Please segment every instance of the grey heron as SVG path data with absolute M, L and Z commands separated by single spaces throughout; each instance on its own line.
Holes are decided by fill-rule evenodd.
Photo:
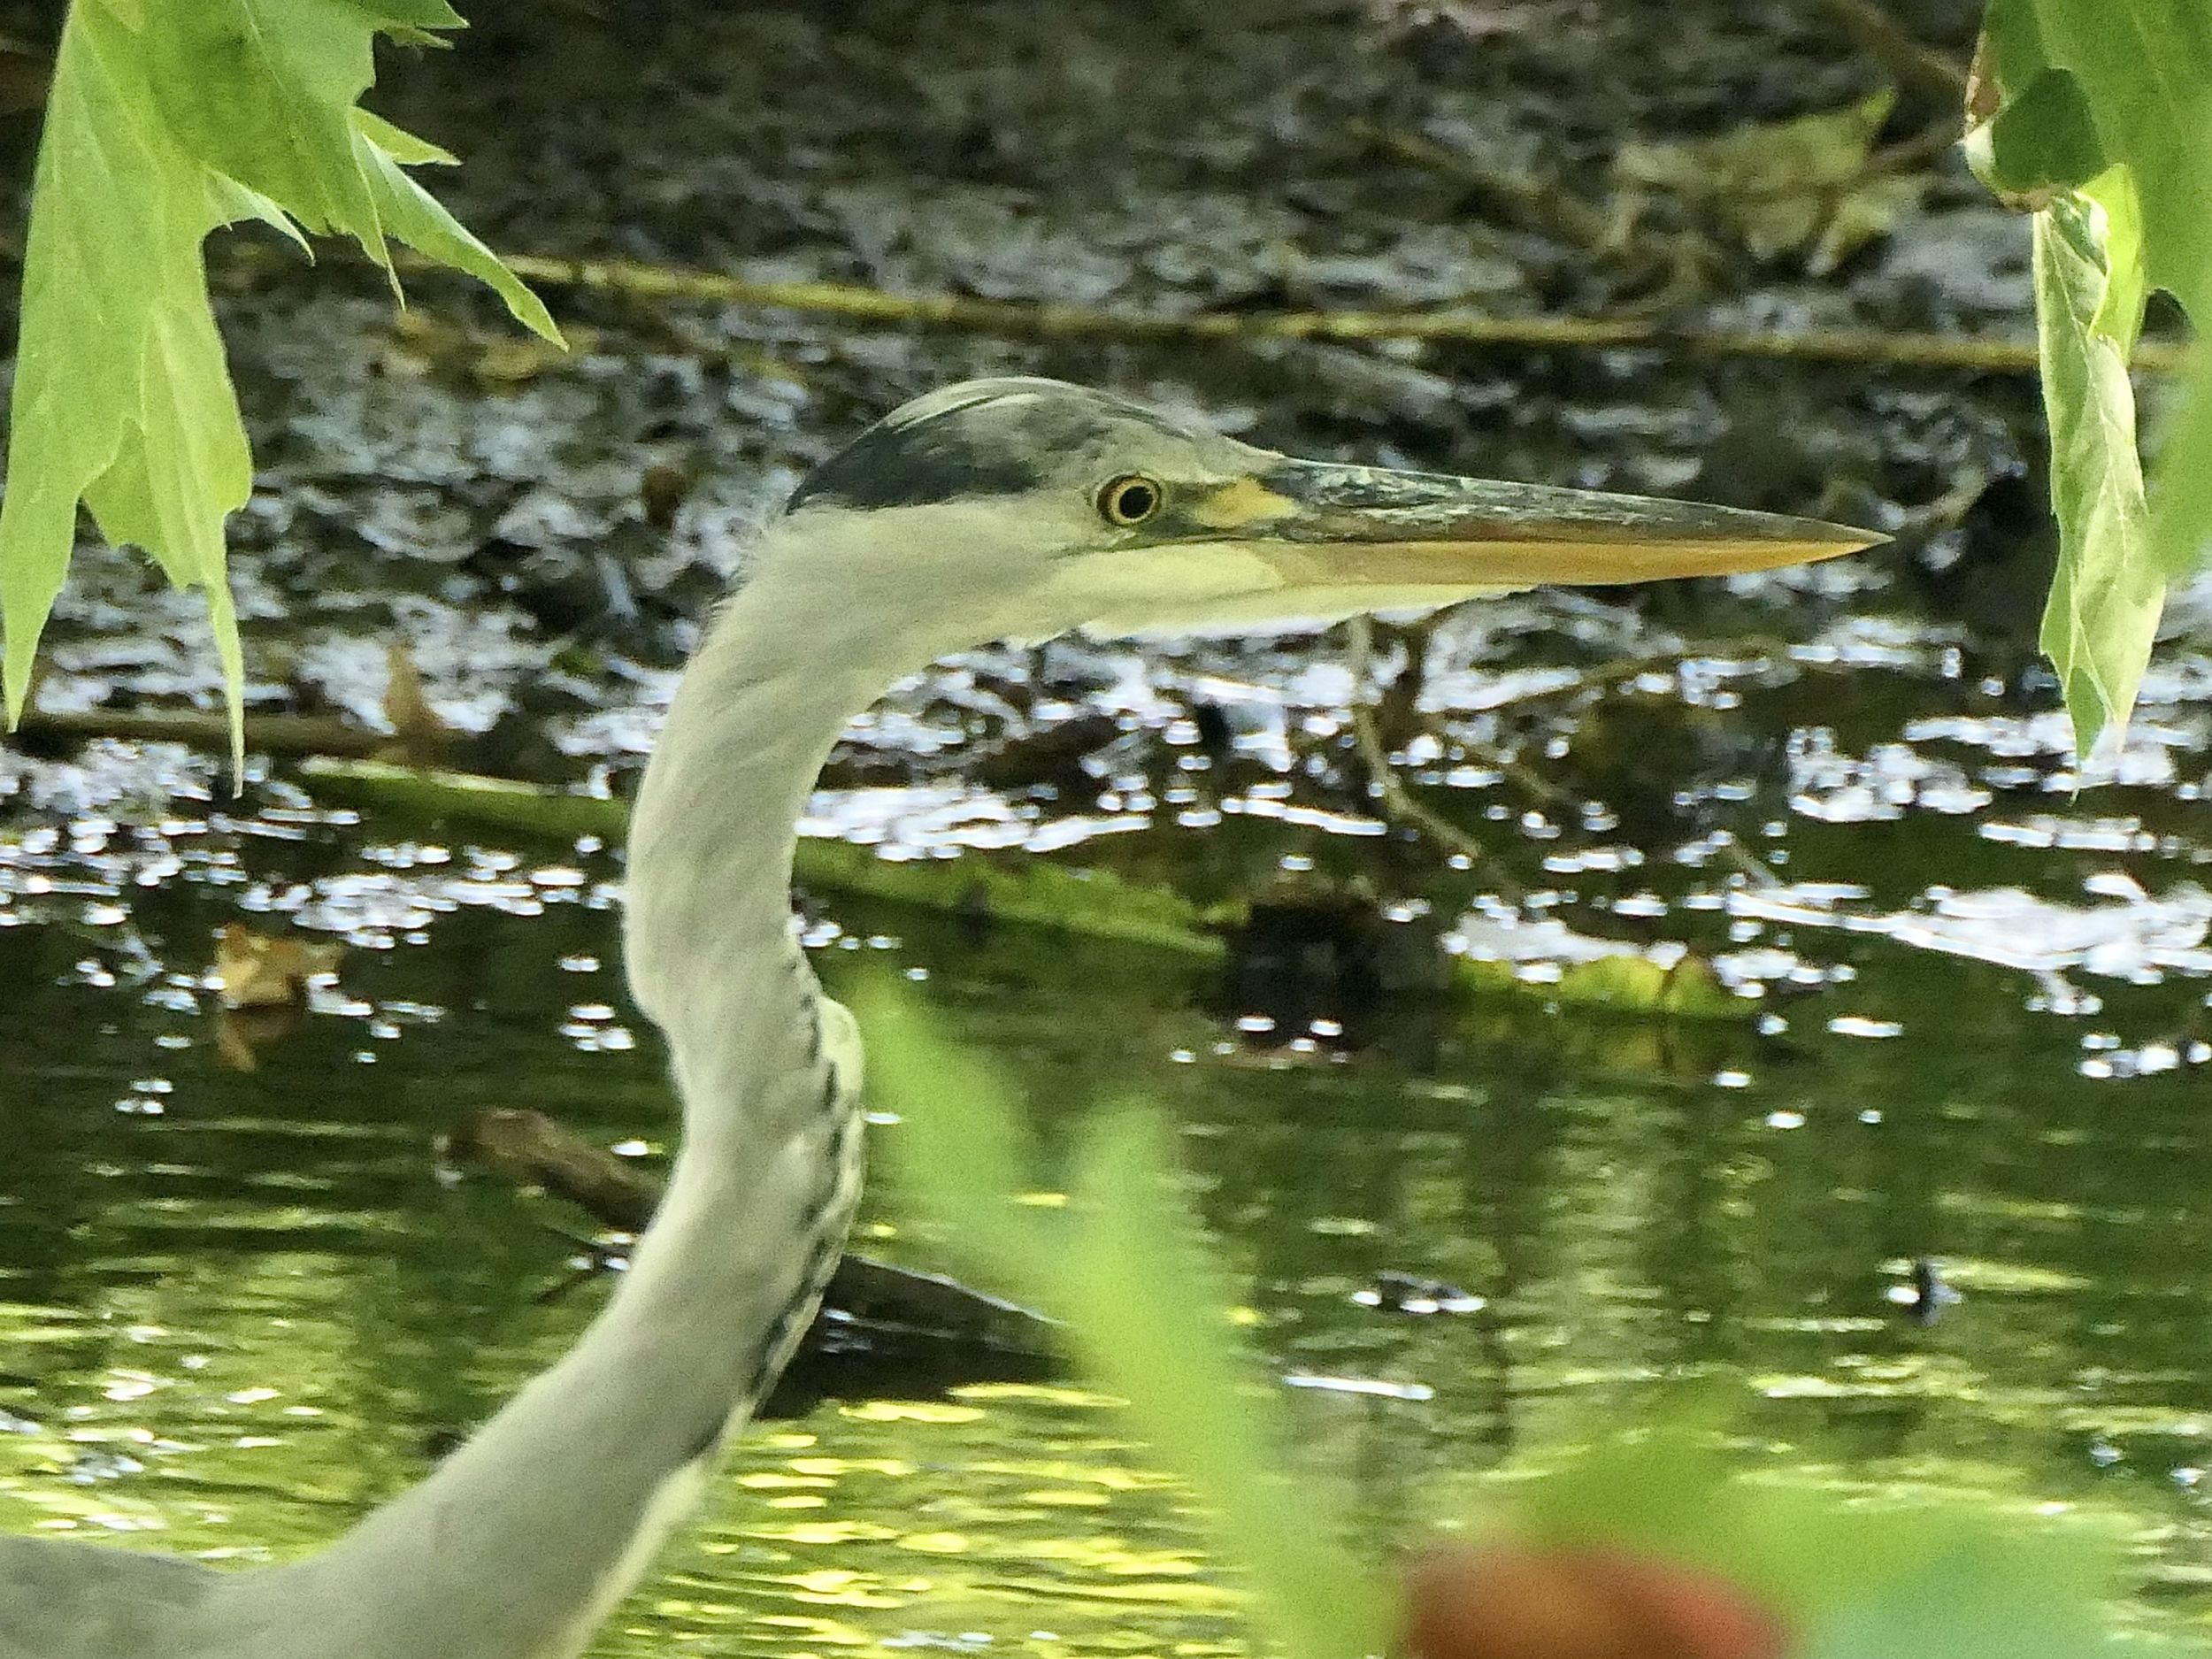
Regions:
M 1099 392 L 1035 378 L 957 384 L 905 404 L 810 473 L 763 534 L 683 676 L 635 804 L 629 845 L 625 945 L 634 999 L 665 1033 L 683 1116 L 682 1143 L 665 1201 L 610 1301 L 578 1343 L 426 1477 L 309 1558 L 243 1571 L 70 1542 L 0 1539 L 0 1659 L 564 1659 L 579 1654 L 700 1496 L 723 1447 L 788 1358 L 840 1255 L 860 1181 L 859 1043 L 849 1015 L 823 996 L 791 926 L 789 887 L 797 817 L 840 730 L 894 682 L 952 651 L 1004 636 L 1042 639 L 1078 626 L 1118 633 L 1255 628 L 1451 602 L 1542 582 L 1610 583 L 1748 570 L 1841 554 L 1881 538 L 1802 519 L 1670 502 L 1291 459 Z

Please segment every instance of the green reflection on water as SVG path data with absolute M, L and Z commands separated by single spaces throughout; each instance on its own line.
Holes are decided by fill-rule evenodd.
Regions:
M 1988 1487 L 2023 1505 L 2085 1505 L 2119 1514 L 2137 1536 L 2143 1621 L 2196 1624 L 2212 1604 L 2196 1587 L 2211 1540 L 2193 1484 L 2212 1417 L 2212 1374 L 2197 1313 L 2212 1290 L 2211 1158 L 2185 1077 L 2097 1087 L 2078 1076 L 2074 1029 L 2025 1011 L 2016 975 L 1887 947 L 1847 999 L 1808 1002 L 1786 1035 L 1470 1015 L 1445 1023 L 1421 1063 L 1213 1051 L 1221 1029 L 1191 968 L 1125 948 L 972 941 L 890 908 L 842 918 L 853 933 L 895 934 L 962 1034 L 999 1054 L 1033 1102 L 1048 1140 L 1106 1079 L 1152 1087 L 1179 1123 L 1206 1220 L 1251 1290 L 1256 1338 L 1288 1371 L 1424 1386 L 1426 1401 L 1300 1390 L 1317 1467 L 1349 1485 L 1379 1540 L 1472 1503 L 1482 1473 L 1633 1417 L 1666 1382 L 1717 1380 L 1742 1402 L 1747 1461 L 1888 1486 Z M 611 973 L 559 965 L 611 948 L 611 918 L 581 904 L 530 918 L 472 912 L 442 920 L 430 945 L 349 962 L 346 989 L 366 1010 L 312 1014 L 249 1076 L 217 1065 L 204 1015 L 69 974 L 80 941 L 57 926 L 0 931 L 0 977 L 25 989 L 0 1011 L 10 1068 L 0 1084 L 0 1402 L 22 1432 L 0 1434 L 0 1525 L 258 1560 L 309 1548 L 421 1473 L 443 1438 L 479 1419 L 581 1328 L 597 1293 L 552 1299 L 575 1218 L 488 1184 L 434 1179 L 433 1136 L 471 1105 L 534 1104 L 605 1142 L 665 1129 L 654 1046 L 585 1054 L 556 1033 L 573 1004 L 621 1001 Z M 1109 1402 L 1074 1388 L 994 1386 L 938 1400 L 834 1402 L 746 1437 L 705 1516 L 602 1640 L 599 1653 L 815 1654 L 891 1643 L 1084 1653 L 1240 1651 L 1236 1605 L 1172 1486 L 1148 1471 Z M 213 893 L 185 887 L 138 899 L 135 926 L 183 954 L 228 914 Z M 1417 1317 L 1363 1306 L 1356 1294 L 1388 1271 L 1444 1280 L 1483 1300 L 1474 1311 Z M 1939 1257 L 1964 1300 L 1932 1328 L 1905 1319 L 1887 1294 L 1921 1256 Z M 934 1258 L 880 1181 L 863 1222 L 871 1248 L 926 1265 Z M 1828 1035 L 1825 1019 L 1839 1011 L 1905 1025 L 1898 1041 Z M 377 1036 L 373 1012 L 396 1003 L 444 1011 Z M 161 1080 L 158 1116 L 115 1110 Z

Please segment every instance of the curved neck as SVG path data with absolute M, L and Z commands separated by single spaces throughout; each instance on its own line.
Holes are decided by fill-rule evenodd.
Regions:
M 835 649 L 795 630 L 766 593 L 747 587 L 727 604 L 685 674 L 641 786 L 632 818 L 626 904 L 626 960 L 633 996 L 667 1036 L 684 1114 L 687 1158 L 706 1141 L 733 1130 L 757 1139 L 775 1102 L 749 1099 L 745 1112 L 730 1110 L 758 1080 L 787 1070 L 740 1035 L 749 1031 L 769 1044 L 797 1032 L 795 1021 L 756 1030 L 787 1012 L 788 976 L 806 972 L 792 933 L 789 896 L 795 826 L 822 763 L 848 720 L 874 700 L 892 676 L 853 669 Z
M 788 604 L 748 588 L 731 600 L 684 676 L 634 812 L 626 912 L 626 948 L 635 999 L 667 1035 L 685 1133 L 667 1195 L 606 1308 L 568 1356 L 528 1386 L 426 1481 L 374 1513 L 330 1551 L 278 1572 L 231 1579 L 230 1624 L 295 1639 L 303 1613 L 330 1632 L 331 1659 L 443 1653 L 479 1659 L 555 1659 L 577 1653 L 702 1493 L 727 1430 L 758 1402 L 795 1346 L 838 1258 L 858 1186 L 856 1056 L 825 1040 L 819 992 L 790 926 L 789 883 L 796 820 L 821 764 L 848 718 L 865 708 L 893 675 L 821 665 L 851 662 L 834 644 L 792 634 Z

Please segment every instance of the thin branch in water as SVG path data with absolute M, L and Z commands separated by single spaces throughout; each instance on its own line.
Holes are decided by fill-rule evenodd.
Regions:
M 1495 857 L 1479 841 L 1422 803 L 1407 788 L 1386 752 L 1379 730 L 1372 700 L 1363 694 L 1352 703 L 1351 714 L 1356 748 L 1371 785 L 1379 791 L 1385 817 L 1410 826 L 1440 846 L 1471 861 L 1507 901 L 1518 908 L 1525 900 L 1525 890 L 1501 869 Z M 1349 641 L 1355 680 L 1363 688 L 1371 682 L 1373 641 L 1371 619 L 1359 616 L 1349 623 Z
M 47 712 L 35 708 L 27 710 L 13 736 L 18 741 L 81 742 L 102 738 L 174 743 L 218 753 L 227 752 L 231 740 L 227 716 L 184 709 L 114 709 L 99 707 L 81 710 Z M 248 717 L 245 725 L 247 749 L 266 755 L 367 758 L 391 755 L 406 748 L 402 737 L 374 732 L 337 718 L 271 714 Z
M 932 326 L 1010 339 L 1093 338 L 1134 342 L 1422 341 L 1511 349 L 1609 349 L 1640 347 L 1702 356 L 1951 369 L 1977 373 L 2033 373 L 2039 362 L 2035 341 L 1866 328 L 1777 331 L 1704 327 L 1673 318 L 1638 316 L 1496 316 L 1468 311 L 1333 311 L 1177 313 L 1100 310 L 1063 303 L 940 295 L 903 296 L 859 285 L 828 281 L 757 282 L 718 273 L 622 259 L 570 259 L 517 254 L 504 261 L 518 276 L 546 288 L 657 302 L 672 300 L 841 318 L 852 322 L 899 327 Z M 2188 349 L 2165 341 L 2139 344 L 2131 366 L 2149 373 L 2177 373 L 2190 361 Z M 402 258 L 403 271 L 429 277 L 443 270 Z
M 1407 787 L 1392 764 L 1377 722 L 1374 700 L 1363 695 L 1351 709 L 1356 750 L 1379 793 L 1386 819 L 1410 826 L 1447 849 L 1485 867 L 1485 875 L 1511 903 L 1522 905 L 1526 892 L 1498 869 L 1496 857 L 1471 835 L 1422 803 Z M 1492 746 L 1470 743 L 1469 756 L 1495 771 L 1528 796 L 1553 807 L 1580 810 L 1582 802 L 1536 769 Z M 1680 649 L 1601 664 L 1566 685 L 1531 695 L 1525 702 L 1587 689 L 1663 662 L 1679 663 L 1686 653 Z M 1731 834 L 1713 843 L 1722 861 L 1756 887 L 1774 887 L 1779 879 Z M 1359 685 L 1371 684 L 1374 655 L 1371 619 L 1355 617 L 1348 624 L 1350 665 Z M 1736 642 L 1763 655 L 1787 655 L 1779 641 L 1759 640 Z

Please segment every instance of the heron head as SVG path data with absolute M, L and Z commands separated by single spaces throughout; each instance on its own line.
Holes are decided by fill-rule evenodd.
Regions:
M 795 492 L 774 557 L 833 585 L 849 606 L 900 614 L 933 652 L 1002 635 L 1043 637 L 1077 626 L 1118 634 L 1254 630 L 1379 611 L 1433 607 L 1544 582 L 1610 583 L 1747 571 L 1829 557 L 1880 541 L 1879 535 L 1803 519 L 1677 502 L 1288 458 L 1103 393 L 1044 379 L 1007 378 L 955 384 L 902 406 L 811 473 Z

